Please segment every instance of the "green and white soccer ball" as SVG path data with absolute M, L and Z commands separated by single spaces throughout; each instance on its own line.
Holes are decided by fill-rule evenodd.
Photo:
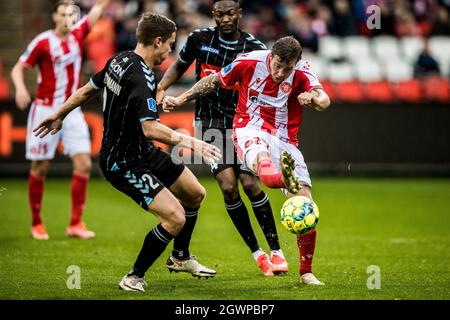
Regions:
M 312 231 L 316 226 L 318 222 L 319 216 L 319 210 L 316 204 L 310 199 L 304 196 L 294 196 L 285 201 L 281 209 L 281 222 L 285 229 L 289 230 L 288 231 L 297 235 L 301 235 L 306 234 Z

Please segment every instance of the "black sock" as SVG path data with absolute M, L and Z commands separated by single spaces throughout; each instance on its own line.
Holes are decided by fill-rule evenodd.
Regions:
M 242 201 L 240 197 L 230 201 L 225 200 L 225 206 L 228 213 L 233 223 L 240 234 L 242 238 L 250 249 L 253 252 L 259 249 L 259 246 L 251 225 L 247 209 L 245 205 Z
M 250 198 L 254 213 L 262 230 L 269 245 L 271 250 L 279 250 L 280 246 L 275 223 L 269 199 L 265 193 L 262 190 L 257 196 Z
M 151 230 L 144 239 L 144 243 L 131 272 L 130 271 L 129 275 L 136 275 L 142 278 L 150 267 L 164 251 L 167 245 L 173 238 L 171 234 L 163 228 L 161 224 L 159 224 Z
M 180 260 L 186 259 L 190 257 L 189 247 L 192 234 L 197 220 L 199 207 L 195 209 L 187 208 L 183 206 L 185 211 L 185 216 L 186 220 L 183 228 L 175 238 L 172 252 L 172 256 Z

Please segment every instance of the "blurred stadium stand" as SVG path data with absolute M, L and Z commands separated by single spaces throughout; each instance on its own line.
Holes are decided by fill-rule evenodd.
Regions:
M 409 108 L 422 111 L 427 109 L 437 117 L 448 119 L 449 112 L 444 110 L 450 107 L 450 0 L 443 0 L 241 0 L 244 12 L 241 27 L 262 40 L 270 47 L 279 36 L 292 35 L 299 39 L 304 48 L 303 59 L 308 61 L 319 77 L 334 106 L 345 114 L 354 107 L 364 110 L 369 114 L 377 108 L 385 111 L 378 116 L 389 117 L 390 110 L 401 109 L 408 113 Z M 177 41 L 173 55 L 167 59 L 159 69 L 160 76 L 175 58 L 189 33 L 194 29 L 215 25 L 210 14 L 212 0 L 112 0 L 105 15 L 93 29 L 86 44 L 83 71 L 83 82 L 96 72 L 114 52 L 134 48 L 136 41 L 134 32 L 140 13 L 144 11 L 153 11 L 165 14 L 175 20 L 178 26 Z M 9 76 L 10 70 L 31 39 L 39 33 L 52 27 L 51 9 L 56 0 L 21 0 L 17 1 L 0 1 L 0 101 L 5 110 L 14 108 L 14 90 Z M 368 16 L 366 9 L 371 5 L 380 6 L 380 29 L 369 29 L 366 24 Z M 193 64 L 189 70 L 170 93 L 182 91 L 195 80 Z M 26 81 L 31 94 L 36 86 L 36 70 L 27 73 Z M 438 141 L 448 149 L 449 138 L 447 129 L 441 129 Z M 96 0 L 77 0 L 82 12 L 86 12 Z M 450 172 L 450 163 L 445 153 L 445 158 L 430 160 L 445 164 L 446 172 Z M 13 132 L 11 137 L 0 137 L 0 142 L 21 137 L 21 130 Z M 26 113 L 19 120 L 15 111 L 14 126 L 23 125 L 26 119 Z M 443 125 L 442 121 L 429 116 L 428 125 Z M 312 160 L 325 164 L 327 159 L 312 155 Z M 315 130 L 306 124 L 302 130 Z M 317 143 L 315 136 L 308 138 Z M 17 154 L 23 155 L 23 147 Z M 442 113 L 436 113 L 434 106 Z M 3 162 L 0 154 L 0 168 Z

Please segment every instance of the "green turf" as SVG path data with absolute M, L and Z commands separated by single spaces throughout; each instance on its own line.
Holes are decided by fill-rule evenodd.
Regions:
M 0 299 L 253 299 L 450 299 L 450 179 L 358 179 L 314 178 L 314 194 L 320 213 L 314 270 L 319 279 L 326 283 L 325 287 L 300 286 L 298 272 L 299 263 L 295 237 L 283 229 L 276 219 L 283 249 L 290 265 L 289 273 L 281 277 L 265 278 L 259 271 L 250 253 L 234 229 L 225 211 L 219 191 L 214 180 L 205 178 L 200 180 L 208 191 L 192 241 L 191 250 L 206 265 L 217 269 L 218 275 L 213 279 L 196 279 L 187 274 L 170 274 L 164 266 L 171 245 L 147 273 L 149 288 L 146 293 L 130 293 L 117 290 L 117 283 L 132 265 L 147 231 L 155 225 L 158 220 L 138 207 L 129 199 L 114 189 L 104 179 L 94 179 L 90 182 L 85 221 L 98 234 L 95 240 L 70 240 L 65 237 L 64 230 L 69 218 L 69 180 L 47 179 L 43 208 L 44 217 L 50 237 L 50 241 L 34 241 L 29 236 L 30 215 L 28 210 L 26 179 L 0 180 L 0 277 Z M 69 265 L 78 265 L 81 271 L 81 289 L 68 290 L 66 282 L 70 275 L 66 271 Z M 381 273 L 381 289 L 368 290 L 367 284 L 369 265 L 379 266 Z M 279 190 L 268 190 L 269 195 L 277 218 L 279 209 L 285 199 Z M 252 217 L 260 245 L 267 249 L 262 233 Z

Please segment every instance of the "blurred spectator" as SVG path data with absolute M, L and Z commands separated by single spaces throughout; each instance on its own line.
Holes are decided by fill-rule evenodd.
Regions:
M 116 50 L 115 43 L 115 39 L 114 22 L 111 18 L 103 17 L 94 25 L 85 41 L 86 45 L 85 44 L 87 58 L 89 59 L 93 66 L 93 72 L 97 73 L 104 67 L 109 58 L 115 54 Z
M 444 6 L 440 6 L 437 11 L 436 21 L 435 21 L 433 27 L 432 25 L 431 34 L 434 35 L 445 35 L 450 36 L 450 26 L 449 11 Z
M 132 50 L 135 48 L 137 43 L 135 31 L 137 26 L 138 21 L 134 16 L 129 16 L 124 18 L 124 20 L 117 23 L 115 27 L 116 33 L 116 48 L 119 53 L 121 51 Z
M 427 41 L 424 41 L 423 49 L 422 50 L 414 66 L 414 76 L 421 78 L 427 76 L 440 76 L 440 71 L 439 65 L 430 53 L 429 50 Z
M 356 34 L 356 25 L 355 20 L 352 14 L 350 6 L 348 0 L 335 0 L 333 7 L 333 20 L 331 26 L 331 34 L 339 36 L 348 36 Z

